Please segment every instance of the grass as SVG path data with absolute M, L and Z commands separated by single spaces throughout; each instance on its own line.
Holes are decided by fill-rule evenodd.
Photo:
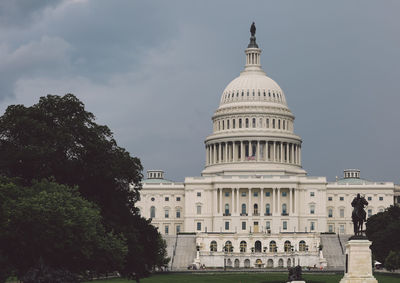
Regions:
M 217 273 L 189 274 L 185 273 L 169 274 L 157 274 L 141 280 L 142 283 L 221 283 L 283 283 L 287 282 L 287 273 L 278 273 L 274 272 L 272 273 Z M 321 274 L 303 274 L 303 279 L 308 283 L 338 283 L 344 275 L 340 274 L 334 274 L 325 273 Z M 398 275 L 374 274 L 379 283 L 396 283 L 400 282 L 400 276 Z M 96 282 L 107 283 L 134 283 L 134 281 L 123 279 L 111 279 L 109 280 L 102 280 Z

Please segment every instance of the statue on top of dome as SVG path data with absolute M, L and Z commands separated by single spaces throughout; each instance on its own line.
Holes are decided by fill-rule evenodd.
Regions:
M 256 31 L 255 23 L 253 22 L 250 29 L 251 36 L 253 36 L 254 38 Z

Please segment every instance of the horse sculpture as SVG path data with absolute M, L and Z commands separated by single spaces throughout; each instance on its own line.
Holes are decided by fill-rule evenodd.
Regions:
M 360 197 L 360 194 L 357 194 L 357 197 L 354 198 L 351 204 L 354 208 L 352 214 L 352 219 L 354 227 L 354 235 L 357 236 L 362 236 L 363 228 L 363 224 L 366 220 L 366 213 L 364 209 L 364 207 L 368 205 L 368 203 L 365 199 L 364 197 Z

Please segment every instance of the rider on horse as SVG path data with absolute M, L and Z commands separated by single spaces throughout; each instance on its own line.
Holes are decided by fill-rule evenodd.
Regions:
M 366 213 L 364 209 L 364 207 L 368 205 L 368 203 L 363 196 L 362 198 L 358 192 L 357 197 L 356 196 L 353 200 L 351 204 L 354 209 L 352 213 L 352 218 L 354 226 L 354 234 L 357 235 L 361 235 L 362 231 L 363 224 L 366 220 Z

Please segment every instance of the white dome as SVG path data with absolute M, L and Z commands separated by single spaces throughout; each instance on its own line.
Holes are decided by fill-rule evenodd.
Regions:
M 285 95 L 279 85 L 262 71 L 248 71 L 244 70 L 241 75 L 229 83 L 223 92 L 220 103 L 220 107 L 226 104 L 246 102 L 253 101 L 253 102 L 278 103 L 281 108 L 283 105 L 287 107 Z

